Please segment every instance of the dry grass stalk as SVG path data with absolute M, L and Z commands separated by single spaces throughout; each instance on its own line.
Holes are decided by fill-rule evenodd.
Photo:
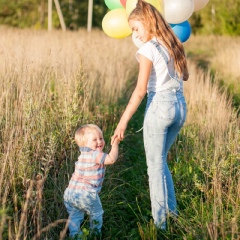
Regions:
M 41 229 L 41 231 L 35 235 L 32 239 L 32 240 L 39 239 L 41 234 L 48 231 L 52 228 L 56 226 L 61 223 L 65 223 L 68 221 L 65 219 L 60 219 L 58 220 L 57 220 L 52 223 L 51 223 L 47 226 Z M 61 240 L 63 236 L 64 238 L 64 233 L 62 237 L 61 235 L 60 238 Z
M 23 231 L 26 229 L 28 214 L 27 215 L 28 207 L 32 192 L 33 188 L 34 181 L 32 180 L 30 181 L 30 185 L 29 187 L 26 195 L 26 199 L 24 203 L 23 210 L 22 208 L 21 216 L 18 229 L 17 231 L 16 240 L 21 239 L 26 237 L 27 236 L 23 236 Z

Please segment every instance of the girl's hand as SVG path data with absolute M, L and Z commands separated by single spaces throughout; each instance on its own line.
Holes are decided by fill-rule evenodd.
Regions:
M 117 137 L 121 142 L 124 138 L 124 134 L 127 127 L 128 126 L 123 126 L 118 124 L 117 128 L 115 129 L 114 134 L 111 138 L 111 143 L 112 145 L 114 141 Z
M 120 141 L 118 138 L 115 138 L 113 141 L 112 145 L 111 143 L 112 147 L 114 145 L 119 145 Z

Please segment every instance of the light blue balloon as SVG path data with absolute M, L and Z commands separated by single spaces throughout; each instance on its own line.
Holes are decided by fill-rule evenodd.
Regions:
M 170 24 L 171 27 L 176 36 L 177 36 L 182 43 L 187 41 L 189 38 L 191 34 L 191 27 L 188 21 L 184 21 L 184 22 L 177 24 Z

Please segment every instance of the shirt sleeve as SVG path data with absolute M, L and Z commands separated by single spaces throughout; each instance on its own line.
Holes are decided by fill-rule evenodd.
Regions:
M 137 51 L 135 56 L 138 62 L 139 62 L 139 54 L 143 55 L 144 56 L 150 60 L 152 62 L 154 61 L 154 57 L 153 48 L 151 47 L 155 46 L 150 42 L 146 42 L 142 47 L 140 47 L 138 51 Z
M 100 165 L 104 163 L 105 159 L 106 159 L 107 153 L 96 151 L 95 151 L 93 156 L 95 160 L 95 163 Z

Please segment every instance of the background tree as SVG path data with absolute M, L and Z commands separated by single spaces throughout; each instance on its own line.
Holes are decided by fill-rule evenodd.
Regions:
M 38 4 L 36 4 L 40 1 L 34 0 L 10 0 L 12 1 L 6 0 L 0 0 L 0 24 L 3 24 L 15 27 L 21 27 L 19 28 L 29 27 L 33 26 L 40 22 L 40 17 L 38 9 Z
M 240 0 L 210 0 L 205 8 L 197 12 L 194 12 L 190 20 L 191 25 L 194 33 L 210 34 L 225 35 L 240 35 Z
M 48 0 L 10 0 L 0 0 L 0 24 L 8 25 L 10 26 L 22 28 L 30 27 L 39 28 L 47 28 L 47 12 Z M 76 30 L 81 27 L 87 27 L 88 0 L 59 0 L 65 23 L 67 28 L 70 29 Z M 100 0 L 94 0 L 93 13 L 93 18 L 92 27 L 101 27 L 102 19 L 108 10 L 104 2 Z M 60 24 L 54 3 L 53 4 L 53 13 L 52 20 L 54 28 L 60 28 Z
M 193 34 L 207 34 L 230 35 L 240 35 L 240 0 L 210 0 L 206 7 L 197 12 L 194 12 L 189 21 L 191 25 Z M 47 12 L 48 0 L 0 0 L 0 24 L 3 24 L 15 27 L 24 28 L 40 28 L 47 29 Z M 64 19 L 67 29 L 75 30 L 87 26 L 88 0 L 59 0 Z M 93 5 L 93 17 L 92 26 L 95 27 L 101 28 L 103 18 L 108 10 L 107 6 L 103 0 L 94 0 Z M 54 28 L 60 28 L 60 22 L 53 2 L 53 11 L 52 22 Z
M 66 0 L 60 2 L 63 13 L 64 18 L 67 28 L 71 29 L 76 30 L 80 27 L 86 27 L 87 25 L 88 2 L 88 0 L 81 1 L 77 0 L 66 1 Z M 92 26 L 95 27 L 101 27 L 102 19 L 108 10 L 104 2 L 99 0 L 94 0 Z

